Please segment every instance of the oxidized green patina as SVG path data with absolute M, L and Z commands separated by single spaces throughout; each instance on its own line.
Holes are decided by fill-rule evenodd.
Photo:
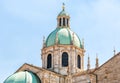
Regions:
M 46 41 L 46 46 L 48 47 L 48 46 L 52 46 L 56 44 L 56 42 L 57 42 L 57 44 L 61 44 L 61 45 L 70 45 L 72 44 L 76 46 L 82 48 L 81 42 L 78 36 L 74 32 L 71 31 L 70 28 L 68 28 L 66 27 L 66 28 L 65 27 L 63 28 L 62 27 L 57 28 L 53 32 L 51 32 Z M 58 41 L 58 42 L 57 42 Z
M 4 82 L 5 83 L 41 83 L 40 80 L 34 73 L 26 71 L 20 71 L 22 72 L 18 72 L 8 77 Z

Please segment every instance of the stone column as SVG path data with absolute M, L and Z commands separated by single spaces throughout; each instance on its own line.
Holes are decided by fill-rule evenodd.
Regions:
M 77 71 L 77 53 L 75 48 L 75 63 L 76 73 Z
M 82 59 L 81 63 L 81 67 L 83 71 L 84 69 L 84 54 L 82 54 L 81 61 Z
M 44 62 L 45 64 L 44 63 L 46 69 L 47 67 L 47 54 L 45 54 L 44 57 Z
M 59 27 L 59 22 L 60 24 L 59 19 L 61 18 L 57 18 L 57 27 Z
M 65 25 L 67 28 L 67 18 L 65 18 Z
M 63 26 L 63 17 L 61 17 L 61 26 Z
M 59 52 L 58 56 L 59 60 L 58 59 L 59 68 L 59 72 L 60 74 L 61 64 L 61 56 L 60 58 L 61 54 L 61 50 L 59 46 Z

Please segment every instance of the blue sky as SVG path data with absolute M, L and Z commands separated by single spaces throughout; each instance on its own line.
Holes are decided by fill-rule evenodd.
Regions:
M 56 27 L 57 23 L 56 18 L 58 14 L 62 9 L 61 8 L 63 1 L 66 5 L 66 11 L 70 14 L 71 18 L 70 22 L 71 28 L 72 30 L 78 34 L 81 40 L 84 38 L 85 44 L 86 53 L 85 54 L 85 69 L 88 55 L 89 54 L 91 62 L 91 67 L 93 68 L 95 64 L 95 61 L 96 53 L 98 54 L 100 66 L 103 63 L 113 56 L 113 48 L 115 47 L 117 52 L 119 52 L 120 50 L 120 36 L 119 38 L 120 32 L 120 1 L 118 0 L 0 0 L 0 82 L 3 82 L 8 76 L 12 74 L 21 66 L 25 63 L 27 63 L 32 64 L 37 66 L 41 66 L 41 57 L 40 57 L 42 45 L 43 36 L 47 37 L 51 31 L 53 31 Z

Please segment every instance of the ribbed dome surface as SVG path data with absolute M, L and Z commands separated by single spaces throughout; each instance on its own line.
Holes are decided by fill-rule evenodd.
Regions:
M 69 14 L 64 10 L 63 10 L 57 15 L 60 16 L 69 16 Z
M 49 47 L 47 46 L 52 46 L 56 44 L 56 41 L 58 41 L 57 45 L 58 44 L 65 45 L 71 45 L 72 44 L 78 47 L 82 48 L 81 42 L 78 36 L 69 29 L 71 28 L 66 28 L 68 27 L 64 28 L 57 28 L 52 32 L 51 32 L 46 41 L 46 46 Z
M 22 72 L 18 72 L 12 75 L 5 80 L 4 83 L 41 83 L 39 79 L 36 75 L 31 72 L 25 71 L 20 71 Z

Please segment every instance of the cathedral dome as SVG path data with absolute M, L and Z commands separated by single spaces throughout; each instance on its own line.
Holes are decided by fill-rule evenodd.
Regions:
M 67 27 L 65 28 L 57 28 L 52 32 L 51 32 L 46 41 L 46 46 L 49 47 L 47 46 L 52 46 L 56 44 L 57 44 L 60 45 L 58 44 L 63 45 L 74 45 L 80 48 L 82 48 L 81 42 L 79 38 L 75 33 L 70 30 L 71 29 Z
M 64 3 L 63 6 L 62 11 L 58 14 L 57 21 L 57 28 L 52 32 L 51 32 L 47 38 L 45 44 L 44 42 L 44 46 L 49 47 L 50 46 L 57 45 L 55 44 L 60 45 L 72 45 L 76 46 L 80 48 L 82 48 L 82 46 L 81 42 L 79 38 L 75 33 L 71 31 L 69 22 L 70 18 L 71 17 L 67 14 L 69 13 L 66 13 Z
M 12 75 L 5 80 L 4 83 L 41 83 L 39 79 L 34 73 L 26 71 L 20 71 L 22 72 L 18 72 Z

